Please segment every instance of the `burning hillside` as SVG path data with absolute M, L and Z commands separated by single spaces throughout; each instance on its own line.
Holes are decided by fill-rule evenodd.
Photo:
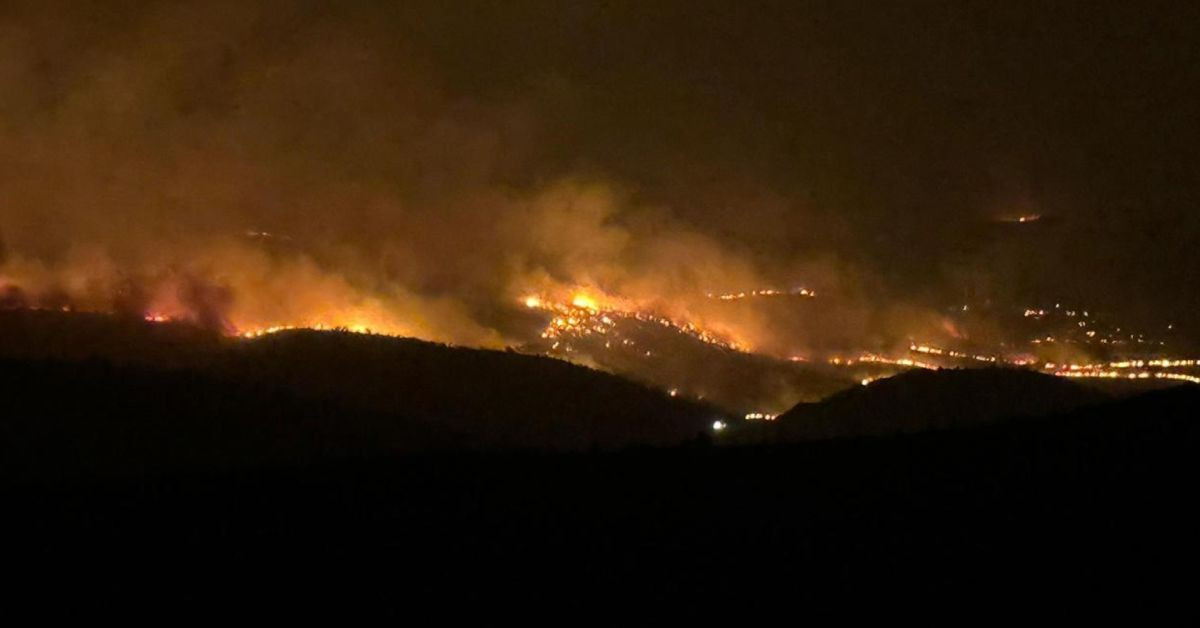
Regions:
M 1048 314 L 1014 319 L 1004 310 L 968 319 L 943 307 L 965 292 L 1008 305 L 1044 293 L 1041 274 L 1089 267 L 1040 257 L 1082 240 L 1061 229 L 1070 213 L 1023 196 L 997 210 L 993 196 L 923 198 L 933 190 L 959 188 L 939 185 L 871 188 L 895 177 L 846 178 L 824 170 L 797 177 L 793 166 L 820 159 L 772 156 L 767 142 L 740 143 L 674 112 L 644 124 L 612 114 L 659 111 L 594 99 L 597 93 L 641 94 L 659 81 L 619 90 L 585 90 L 555 68 L 544 68 L 493 91 L 450 70 L 443 45 L 423 46 L 418 32 L 427 24 L 365 4 L 322 10 L 248 2 L 184 3 L 54 13 L 33 2 L 12 10 L 22 27 L 0 25 L 0 248 L 0 308 L 106 313 L 158 323 L 175 322 L 248 338 L 297 329 L 335 329 L 552 355 L 749 411 L 769 414 L 843 384 L 925 365 L 1037 365 L 1047 371 L 1101 376 L 1115 370 L 1083 365 L 1189 358 L 1187 344 L 1100 318 L 1092 308 L 1072 320 L 1045 305 L 1024 309 Z M 1021 227 L 978 230 L 978 221 L 908 215 L 913 206 L 958 217 L 966 208 Z M 710 138 L 712 145 L 681 147 L 679 137 Z M 825 151 L 866 143 L 832 137 Z M 913 345 L 944 349 L 937 356 L 908 350 Z M 687 110 L 714 102 L 706 90 Z M 1172 367 L 1165 375 L 1191 376 L 1189 369 Z M 971 172 L 989 171 L 992 163 L 973 163 Z M 1027 272 L 1023 261 L 1048 262 Z
M 819 399 L 852 384 L 844 375 L 756 352 L 732 338 L 685 320 L 676 320 L 648 311 L 618 309 L 612 300 L 590 296 L 588 292 L 578 292 L 563 301 L 552 301 L 540 296 L 528 296 L 521 300 L 527 308 L 542 314 L 546 321 L 538 336 L 521 345 L 521 351 L 553 356 L 621 374 L 662 388 L 672 395 L 709 401 L 738 412 L 759 408 L 781 409 L 799 401 Z
M 1020 319 L 1034 324 L 1024 342 L 1017 337 L 990 345 L 972 338 L 972 321 L 946 318 L 944 327 L 955 332 L 930 343 L 928 330 L 904 344 L 872 342 L 868 334 L 843 349 L 816 349 L 803 354 L 784 354 L 779 347 L 821 345 L 804 338 L 788 338 L 785 324 L 780 339 L 762 343 L 764 328 L 781 316 L 768 308 L 782 306 L 783 320 L 796 320 L 841 307 L 836 299 L 817 301 L 811 289 L 780 290 L 760 289 L 734 293 L 693 295 L 677 302 L 662 298 L 636 300 L 592 288 L 549 289 L 514 299 L 499 308 L 501 324 L 486 328 L 447 302 L 447 316 L 431 320 L 412 315 L 412 304 L 386 294 L 374 296 L 317 272 L 303 273 L 304 261 L 257 255 L 258 272 L 227 275 L 227 284 L 179 270 L 131 275 L 85 268 L 77 275 L 54 275 L 39 267 L 8 264 L 0 308 L 109 313 L 157 324 L 176 323 L 210 330 L 229 337 L 251 339 L 293 330 L 325 330 L 454 341 L 469 346 L 509 346 L 525 353 L 550 356 L 626 376 L 688 398 L 710 401 L 738 413 L 773 415 L 797 402 L 813 401 L 857 383 L 865 383 L 909 369 L 1004 366 L 1035 369 L 1062 377 L 1136 381 L 1200 381 L 1195 359 L 1151 353 L 1166 343 L 1141 341 L 1138 333 L 1115 336 L 1124 329 L 1087 310 L 1062 310 L 1062 331 L 1046 331 L 1051 312 L 1026 309 Z M 467 333 L 442 335 L 432 330 L 454 330 L 460 322 Z M 1094 347 L 1108 350 L 1102 355 L 1090 346 L 1097 332 L 1105 333 Z M 284 287 L 297 280 L 293 291 Z
M 527 296 L 521 300 L 528 308 L 550 312 L 553 316 L 541 335 L 542 339 L 554 341 L 551 349 L 558 350 L 561 345 L 563 354 L 573 352 L 572 341 L 584 339 L 594 334 L 606 337 L 606 347 L 617 341 L 626 346 L 635 346 L 637 341 L 622 336 L 619 323 L 643 323 L 662 327 L 673 333 L 683 335 L 704 343 L 733 351 L 743 350 L 737 342 L 702 328 L 689 321 L 679 321 L 642 311 L 628 311 L 600 306 L 600 301 L 581 291 L 573 296 L 570 301 L 564 303 L 548 301 L 538 296 Z

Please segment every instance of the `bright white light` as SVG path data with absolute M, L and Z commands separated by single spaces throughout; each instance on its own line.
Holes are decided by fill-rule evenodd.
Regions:
M 726 425 L 724 421 L 716 420 L 712 425 L 714 431 L 720 431 L 725 429 Z

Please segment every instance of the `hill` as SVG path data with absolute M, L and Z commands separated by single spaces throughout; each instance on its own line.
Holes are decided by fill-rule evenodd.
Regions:
M 340 400 L 368 410 L 401 412 L 447 426 L 467 437 L 468 442 L 487 447 L 575 449 L 677 444 L 710 432 L 713 420 L 723 415 L 707 405 L 670 397 L 664 392 L 609 374 L 550 358 L 515 353 L 451 347 L 417 340 L 295 330 L 232 346 L 221 368 L 226 373 L 320 397 Z
M 0 479 L 19 482 L 90 477 L 151 475 L 176 472 L 215 471 L 249 467 L 305 465 L 328 460 L 444 450 L 462 443 L 448 428 L 400 415 L 365 411 L 344 404 L 301 397 L 273 387 L 220 380 L 194 372 L 112 364 L 96 360 L 69 362 L 0 359 L 0 395 L 5 409 L 0 424 Z
M 71 608 L 87 595 L 98 597 L 105 608 L 192 605 L 221 612 L 249 604 L 271 613 L 311 614 L 317 608 L 344 618 L 349 609 L 406 613 L 423 604 L 529 608 L 550 600 L 571 604 L 592 619 L 599 610 L 650 602 L 696 607 L 696 600 L 731 600 L 744 615 L 746 599 L 763 609 L 775 606 L 895 615 L 905 600 L 923 612 L 961 617 L 987 609 L 1090 607 L 1129 604 L 1142 612 L 1170 600 L 1191 601 L 1189 570 L 1200 556 L 1195 530 L 1200 520 L 1192 503 L 1200 442 L 1200 387 L 1184 386 L 1049 417 L 909 435 L 748 447 L 678 448 L 582 454 L 480 453 L 343 462 L 296 469 L 240 471 L 148 483 L 110 484 L 83 491 L 5 492 L 8 563 L 22 585 Z
M 592 366 L 691 398 L 705 400 L 740 414 L 753 411 L 778 413 L 801 401 L 815 401 L 856 384 L 846 373 L 816 365 L 743 351 L 718 336 L 647 313 L 594 309 L 562 304 L 556 309 L 523 311 L 524 325 L 513 325 L 511 336 L 529 339 L 518 346 L 521 352 L 559 357 L 573 362 Z
M 966 369 L 914 370 L 839 392 L 818 403 L 800 404 L 778 417 L 774 424 L 766 428 L 774 431 L 774 436 L 786 440 L 804 440 L 843 437 L 874 436 L 917 432 L 985 424 L 1007 418 L 1045 416 L 1107 401 L 1109 397 L 1096 389 L 1049 375 L 1018 369 L 989 368 L 985 369 Z
M 677 390 L 681 395 L 710 401 L 722 407 L 743 413 L 751 411 L 778 411 L 803 400 L 817 400 L 856 384 L 848 376 L 801 363 L 740 351 L 709 343 L 660 324 L 628 319 L 617 319 L 608 334 L 577 337 L 561 342 L 542 340 L 526 344 L 521 351 L 562 357 L 570 361 L 592 364 L 607 371 L 661 388 Z
M 198 430 L 202 407 L 236 429 L 259 430 L 253 418 L 264 411 L 265 420 L 283 421 L 287 412 L 296 412 L 298 421 L 325 419 L 324 428 L 356 435 L 354 442 L 394 440 L 392 430 L 432 430 L 439 445 L 448 439 L 465 448 L 508 448 L 575 449 L 678 444 L 708 432 L 718 414 L 714 409 L 605 373 L 553 359 L 506 352 L 460 348 L 409 339 L 336 332 L 290 331 L 251 340 L 226 338 L 191 327 L 107 316 L 41 311 L 0 311 L 0 357 L 13 374 L 40 372 L 40 379 L 16 378 L 9 393 L 35 412 L 38 400 L 79 396 L 80 408 L 40 407 L 43 414 L 63 413 L 82 418 L 88 400 L 103 394 L 113 414 L 122 406 L 131 415 L 120 420 L 145 426 L 183 411 Z M 316 417 L 309 417 L 308 404 L 326 404 Z M 276 407 L 264 402 L 263 397 L 287 400 Z M 114 434 L 96 435 L 97 442 L 119 438 Z M 185 398 L 201 403 L 200 408 L 188 408 Z M 378 452 L 378 443 L 359 450 Z M 155 387 L 162 386 L 162 398 L 155 397 Z M 120 421 L 101 424 L 116 429 Z

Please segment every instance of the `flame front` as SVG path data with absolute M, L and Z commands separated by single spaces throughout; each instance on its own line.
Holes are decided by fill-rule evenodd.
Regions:
M 629 320 L 656 324 L 708 344 L 735 351 L 747 351 L 748 347 L 731 338 L 706 329 L 692 321 L 676 320 L 650 311 L 634 309 L 623 299 L 596 296 L 590 292 L 577 290 L 572 292 L 569 300 L 559 301 L 550 300 L 538 295 L 527 295 L 520 300 L 526 307 L 550 313 L 552 317 L 540 334 L 543 339 L 555 340 L 574 337 L 579 338 L 591 335 L 610 335 L 620 320 Z M 628 344 L 630 340 L 626 339 L 621 342 Z M 625 307 L 619 306 L 624 301 Z

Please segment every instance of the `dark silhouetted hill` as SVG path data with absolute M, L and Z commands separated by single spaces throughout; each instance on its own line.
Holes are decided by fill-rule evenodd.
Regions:
M 152 474 L 182 471 L 208 471 L 253 466 L 293 466 L 337 459 L 448 449 L 460 443 L 448 429 L 400 415 L 365 411 L 344 404 L 301 397 L 278 388 L 220 380 L 193 372 L 114 365 L 96 360 L 72 363 L 0 359 L 0 399 L 4 405 L 0 424 L 0 475 L 6 480 L 70 478 Z
M 192 367 L 211 363 L 218 359 L 229 340 L 212 331 L 181 323 L 149 323 L 140 317 L 78 312 L 62 312 L 50 310 L 0 309 L 0 357 L 21 359 L 74 361 L 98 359 L 119 364 L 138 364 L 156 367 Z
M 1119 605 L 1135 607 L 1140 617 L 1173 601 L 1191 611 L 1194 583 L 1188 575 L 1200 558 L 1199 515 L 1191 499 L 1200 469 L 1200 387 L 1184 386 L 1047 417 L 879 438 L 844 439 L 766 446 L 630 450 L 592 455 L 493 452 L 351 461 L 293 469 L 255 470 L 51 491 L 6 491 L 6 567 L 16 575 L 8 596 L 38 601 L 38 612 L 76 608 L 91 595 L 107 609 L 188 608 L 227 614 L 251 606 L 270 616 L 361 612 L 410 616 L 415 608 L 543 608 L 556 601 L 591 619 L 606 608 L 627 615 L 649 603 L 709 611 L 714 600 L 730 602 L 742 617 L 759 608 L 894 616 L 900 609 L 965 617 L 1008 610 L 1028 615 L 1089 610 L 1111 615 Z
M 466 436 L 469 442 L 484 447 L 573 449 L 678 444 L 708 432 L 718 413 L 708 406 L 670 397 L 663 392 L 613 375 L 553 359 L 507 352 L 452 347 L 414 340 L 296 330 L 233 346 L 223 370 L 251 379 L 326 398 L 340 400 L 373 411 L 401 411 L 448 427 Z
M 837 393 L 818 403 L 801 404 L 778 417 L 774 424 L 752 427 L 773 431 L 773 435 L 784 440 L 804 440 L 828 438 L 890 435 L 980 425 L 1007 418 L 1045 416 L 1107 401 L 1109 397 L 1095 389 L 1061 378 L 1020 369 L 968 369 L 914 370 Z
M 438 445 L 452 434 L 456 445 L 466 448 L 580 449 L 679 444 L 709 431 L 717 413 L 711 408 L 608 374 L 552 359 L 507 352 L 460 348 L 409 339 L 335 332 L 289 331 L 253 340 L 232 339 L 184 325 L 148 323 L 137 319 L 45 311 L 0 311 L 0 359 L 9 359 L 7 368 L 20 374 L 24 362 L 41 375 L 34 390 L 13 389 L 10 393 L 26 401 L 57 398 L 58 376 L 79 407 L 27 405 L 30 418 L 38 412 L 74 417 L 67 423 L 96 431 L 94 441 L 119 444 L 120 421 L 112 419 L 90 426 L 82 422 L 88 398 L 97 396 L 114 416 L 124 407 L 130 424 L 161 426 L 156 438 L 175 439 L 163 447 L 186 449 L 187 437 L 171 435 L 169 415 L 179 414 L 189 421 L 179 433 L 202 429 L 205 412 L 215 421 L 255 431 L 254 416 L 263 413 L 281 444 L 310 438 L 301 426 L 308 419 L 326 421 L 320 429 L 334 429 L 344 436 L 330 447 L 357 449 L 367 452 L 393 451 L 391 427 L 404 431 L 417 424 L 434 431 Z M 287 413 L 296 413 L 299 433 L 288 435 Z M 398 450 L 422 449 L 423 437 L 416 437 Z M 266 402 L 273 394 L 287 401 L 275 406 Z M 309 403 L 326 404 L 314 418 Z M 154 389 L 163 386 L 162 406 Z M 37 365 L 49 359 L 58 366 Z

